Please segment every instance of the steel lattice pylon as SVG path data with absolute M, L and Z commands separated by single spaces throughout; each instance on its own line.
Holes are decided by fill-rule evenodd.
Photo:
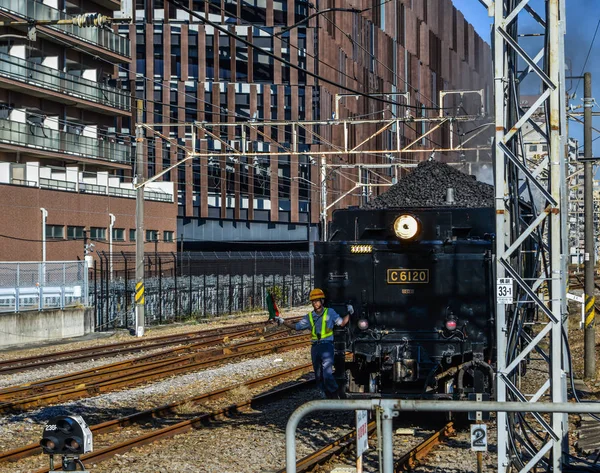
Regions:
M 497 303 L 497 352 L 498 356 L 497 401 L 536 402 L 540 400 L 566 402 L 566 372 L 564 366 L 563 324 L 566 313 L 566 289 L 567 279 L 564 241 L 566 241 L 565 128 L 564 57 L 565 0 L 481 0 L 494 18 L 495 121 L 496 245 L 496 278 L 513 278 L 513 304 Z M 525 472 L 537 467 L 552 468 L 555 473 L 562 470 L 567 428 L 566 416 L 559 414 L 548 416 L 528 413 L 524 404 L 523 414 L 498 413 L 498 471 L 512 470 Z M 525 159 L 522 128 L 527 123 L 537 126 L 548 145 L 548 158 L 532 170 Z M 531 38 L 517 35 L 519 18 L 526 15 L 540 26 L 535 31 L 543 40 L 543 45 L 534 57 L 529 54 Z M 541 94 L 527 111 L 522 109 L 520 86 L 525 79 L 541 84 Z M 549 375 L 538 383 L 526 384 L 522 376 L 526 360 Z M 535 113 L 543 115 L 543 129 L 531 119 Z M 540 294 L 545 286 L 548 290 L 547 300 Z

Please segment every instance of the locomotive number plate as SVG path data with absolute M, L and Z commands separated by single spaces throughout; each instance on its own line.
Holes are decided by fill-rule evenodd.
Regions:
M 429 269 L 387 269 L 387 284 L 411 284 L 420 283 L 422 284 L 429 283 Z

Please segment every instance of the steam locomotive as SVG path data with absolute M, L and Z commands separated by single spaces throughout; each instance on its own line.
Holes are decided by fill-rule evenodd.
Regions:
M 471 393 L 493 393 L 493 362 L 495 326 L 492 252 L 495 227 L 493 208 L 435 207 L 431 208 L 345 209 L 335 211 L 330 226 L 330 240 L 315 243 L 315 285 L 325 291 L 328 305 L 344 315 L 347 303 L 353 304 L 355 310 L 348 325 L 334 332 L 335 358 L 335 376 L 344 395 L 350 398 L 387 396 L 465 399 Z

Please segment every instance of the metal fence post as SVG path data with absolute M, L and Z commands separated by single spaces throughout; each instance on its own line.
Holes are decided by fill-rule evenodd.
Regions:
M 207 298 L 206 276 L 206 273 L 204 270 L 203 279 L 203 317 L 206 318 Z
M 126 329 L 129 329 L 128 318 L 129 311 L 128 288 L 129 277 L 128 270 L 128 262 L 126 256 L 122 250 L 121 253 L 124 263 L 124 309 L 125 317 L 124 324 Z
M 44 263 L 40 263 L 42 264 L 39 264 L 38 277 L 38 310 L 42 310 L 43 306 L 43 291 L 42 272 L 46 269 L 44 268 L 43 267 Z
M 232 313 L 233 294 L 232 277 L 232 262 L 230 258 L 229 262 L 229 266 L 228 270 L 229 274 L 229 285 L 228 289 L 229 295 L 228 300 L 229 298 L 228 311 L 229 315 L 233 314 Z
M 20 308 L 20 263 L 17 263 L 16 274 L 17 277 L 16 282 L 17 280 L 15 295 L 15 312 L 18 312 Z
M 109 258 L 105 257 L 106 261 L 105 281 L 106 285 L 106 304 L 105 308 L 106 324 L 108 325 L 110 318 L 110 304 L 111 300 L 110 293 L 110 277 Z M 113 325 L 113 328 L 116 328 L 116 319 Z
M 178 264 L 177 255 L 173 253 L 171 253 L 173 258 L 174 258 L 174 296 L 175 300 L 174 309 L 174 320 L 177 320 L 179 313 L 178 287 L 178 274 L 177 276 L 178 268 Z
M 65 300 L 66 280 L 66 264 L 67 263 L 63 262 L 63 278 L 61 290 L 60 303 L 61 309 L 64 309 L 65 305 Z
M 217 269 L 216 274 L 217 272 L 216 289 L 216 315 L 218 318 L 219 314 L 219 294 L 220 280 L 219 282 L 220 276 L 220 269 L 218 265 L 217 264 Z
M 192 254 L 188 253 L 188 274 L 189 288 L 188 290 L 189 298 L 188 304 L 189 314 L 190 319 L 192 315 L 192 282 L 191 261 L 191 255 Z
M 155 259 L 157 259 L 156 263 L 158 264 L 158 271 L 159 293 L 159 324 L 162 324 L 163 310 L 163 305 L 162 282 L 162 264 L 161 257 L 159 256 Z

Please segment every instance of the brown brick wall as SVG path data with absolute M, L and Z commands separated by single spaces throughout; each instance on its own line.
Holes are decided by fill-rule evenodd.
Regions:
M 129 240 L 129 229 L 135 229 L 135 199 L 108 196 L 90 195 L 0 184 L 0 261 L 40 261 L 42 257 L 42 207 L 48 211 L 47 225 L 64 225 L 64 235 L 67 236 L 67 226 L 85 226 L 88 231 L 92 227 L 106 227 L 107 242 L 95 241 L 95 250 L 108 252 L 108 230 L 110 222 L 109 213 L 115 214 L 116 219 L 114 228 L 125 228 L 125 242 L 114 242 L 113 251 L 135 252 L 135 243 Z M 158 243 L 158 251 L 176 251 L 176 205 L 149 201 L 145 201 L 145 229 L 158 230 L 161 241 L 165 231 L 174 231 L 174 243 Z M 47 239 L 47 260 L 75 260 L 83 257 L 83 241 L 79 240 L 72 241 Z M 155 243 L 146 243 L 146 251 L 154 251 Z

